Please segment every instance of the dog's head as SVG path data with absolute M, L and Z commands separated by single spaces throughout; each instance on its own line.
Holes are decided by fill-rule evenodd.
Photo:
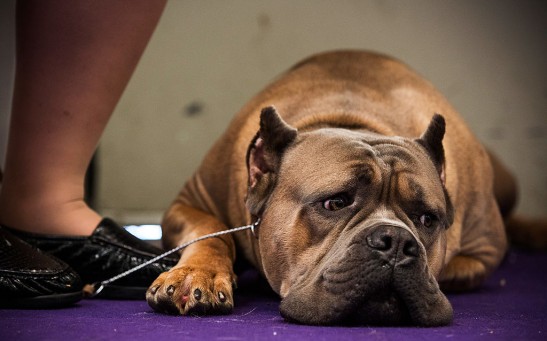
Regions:
M 445 231 L 453 222 L 453 208 L 444 186 L 444 153 L 442 144 L 445 128 L 443 116 L 435 115 L 424 133 L 415 139 L 382 136 L 370 132 L 329 127 L 299 131 L 284 122 L 272 106 L 261 112 L 260 130 L 250 146 L 247 157 L 249 176 L 246 204 L 251 214 L 261 218 L 258 241 L 263 271 L 272 287 L 282 298 L 280 309 L 285 319 L 308 324 L 333 324 L 337 323 L 443 325 L 452 320 L 452 306 L 439 289 L 436 279 L 442 269 L 446 246 Z

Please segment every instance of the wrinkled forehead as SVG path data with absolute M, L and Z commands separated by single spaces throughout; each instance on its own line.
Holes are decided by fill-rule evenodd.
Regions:
M 433 165 L 424 151 L 409 139 L 398 137 L 387 137 L 364 132 L 330 128 L 325 128 L 310 132 L 300 133 L 297 141 L 286 153 L 281 171 L 292 173 L 290 177 L 293 181 L 313 180 L 320 186 L 328 186 L 332 183 L 349 182 L 363 179 L 368 182 L 379 181 L 397 174 L 403 180 L 406 174 L 414 174 L 413 178 L 422 178 L 426 179 L 436 173 Z
M 352 168 L 373 163 L 385 170 L 404 171 L 417 171 L 420 165 L 428 159 L 424 151 L 419 148 L 416 143 L 402 137 L 387 137 L 370 133 L 343 129 L 326 128 L 299 134 L 299 138 L 284 157 L 290 164 L 299 163 L 301 168 L 309 166 L 315 169 L 317 164 L 329 166 L 329 171 Z

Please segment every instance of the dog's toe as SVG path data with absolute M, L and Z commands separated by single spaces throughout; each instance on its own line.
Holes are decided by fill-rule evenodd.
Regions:
M 155 311 L 164 313 L 169 314 L 180 314 L 179 307 L 174 303 L 177 302 L 172 299 L 175 291 L 175 286 L 171 284 L 169 285 L 165 285 L 165 280 L 168 273 L 164 273 L 150 286 L 146 293 L 146 298 L 148 303 Z

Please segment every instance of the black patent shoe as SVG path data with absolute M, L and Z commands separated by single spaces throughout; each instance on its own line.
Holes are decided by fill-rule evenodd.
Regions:
M 15 236 L 0 225 L 0 308 L 42 309 L 67 307 L 82 299 L 82 284 L 77 273 L 65 263 L 53 257 L 43 253 Z
M 163 251 L 134 236 L 118 225 L 112 219 L 104 218 L 89 237 L 57 236 L 34 234 L 11 230 L 17 236 L 47 253 L 53 255 L 69 264 L 80 276 L 85 284 L 94 284 L 113 277 L 145 262 L 161 254 Z M 146 291 L 152 282 L 162 273 L 168 270 L 178 262 L 178 256 L 171 255 L 115 281 L 105 286 L 98 296 L 102 298 L 125 299 L 144 299 Z

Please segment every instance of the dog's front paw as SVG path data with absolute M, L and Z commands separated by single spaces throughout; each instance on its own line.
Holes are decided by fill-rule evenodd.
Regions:
M 439 281 L 440 286 L 443 291 L 454 292 L 468 291 L 476 288 L 486 279 L 486 269 L 483 263 L 474 258 L 466 256 L 458 255 L 451 260 L 441 274 Z
M 207 314 L 226 314 L 231 312 L 233 308 L 233 283 L 235 283 L 235 275 L 232 273 L 221 273 L 211 270 L 203 270 L 185 266 L 181 266 L 170 269 L 171 270 L 160 275 L 149 288 L 146 294 L 146 298 L 148 303 L 155 311 L 170 314 L 183 314 L 181 315 L 194 314 L 200 315 Z

